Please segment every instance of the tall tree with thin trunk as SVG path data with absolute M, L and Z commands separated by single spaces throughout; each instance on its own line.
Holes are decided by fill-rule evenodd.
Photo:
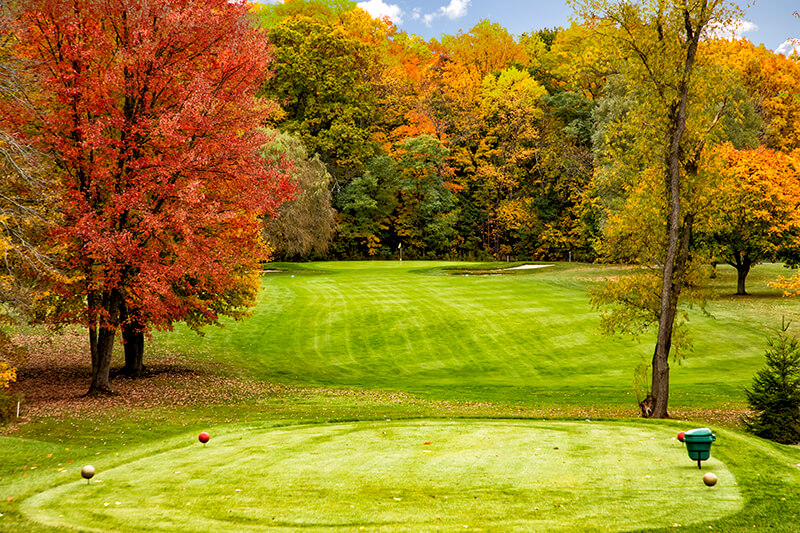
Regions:
M 276 107 L 257 100 L 255 94 L 268 71 L 269 55 L 265 35 L 251 26 L 245 1 L 211 0 L 106 0 L 21 0 L 16 2 L 15 27 L 20 39 L 14 53 L 33 62 L 39 83 L 32 97 L 35 113 L 21 107 L 15 117 L 5 117 L 41 151 L 52 154 L 60 183 L 58 203 L 64 217 L 53 232 L 65 256 L 62 267 L 71 276 L 57 283 L 54 293 L 59 297 L 48 319 L 58 323 L 79 323 L 88 327 L 92 367 L 90 394 L 111 392 L 109 369 L 115 337 L 121 328 L 138 335 L 147 327 L 169 328 L 177 320 L 194 325 L 215 321 L 220 314 L 240 316 L 254 300 L 256 279 L 252 273 L 267 253 L 261 238 L 260 216 L 269 215 L 293 192 L 279 162 L 265 163 L 257 149 L 268 140 L 258 129 Z
M 649 131 L 638 131 L 638 136 L 654 140 L 656 167 L 661 174 L 665 207 L 663 220 L 664 248 L 658 259 L 662 276 L 658 314 L 658 330 L 652 363 L 651 393 L 639 403 L 644 417 L 668 418 L 669 380 L 669 359 L 678 304 L 690 258 L 689 249 L 695 217 L 694 212 L 683 209 L 682 196 L 685 192 L 687 176 L 697 176 L 705 141 L 696 136 L 686 135 L 691 100 L 697 96 L 694 85 L 699 45 L 710 24 L 725 24 L 730 18 L 733 8 L 727 0 L 651 0 L 608 2 L 600 0 L 584 0 L 574 2 L 582 16 L 616 46 L 616 51 L 621 58 L 621 74 L 637 85 L 641 95 L 636 112 L 647 114 Z M 718 115 L 712 122 L 711 127 L 720 119 Z

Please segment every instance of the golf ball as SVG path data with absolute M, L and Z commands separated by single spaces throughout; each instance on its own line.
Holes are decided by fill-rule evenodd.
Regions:
M 201 443 L 206 443 L 210 440 L 210 436 L 207 432 L 203 432 L 199 434 L 198 438 Z
M 716 475 L 710 472 L 707 472 L 703 477 L 703 481 L 706 485 L 710 487 L 715 485 L 717 483 L 718 479 Z
M 81 476 L 87 480 L 91 478 L 95 475 L 95 468 L 91 465 L 85 465 L 81 470 Z

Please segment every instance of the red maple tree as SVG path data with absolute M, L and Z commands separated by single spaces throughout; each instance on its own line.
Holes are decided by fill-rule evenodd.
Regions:
M 32 108 L 20 108 L 12 118 L 20 130 L 44 152 L 52 154 L 61 182 L 62 216 L 54 236 L 61 243 L 64 270 L 72 276 L 57 283 L 58 302 L 48 318 L 55 323 L 79 323 L 88 327 L 92 362 L 91 394 L 110 391 L 110 362 L 117 330 L 138 334 L 151 325 L 163 329 L 182 319 L 194 325 L 216 321 L 219 314 L 237 314 L 252 301 L 255 270 L 268 253 L 261 239 L 261 219 L 294 194 L 282 162 L 265 162 L 256 150 L 268 140 L 258 129 L 277 107 L 254 96 L 268 71 L 269 53 L 265 34 L 250 26 L 246 1 L 218 0 L 20 0 L 16 14 L 17 54 L 32 61 L 39 81 Z

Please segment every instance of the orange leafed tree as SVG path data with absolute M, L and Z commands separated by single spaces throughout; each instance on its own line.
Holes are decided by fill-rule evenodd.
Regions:
M 269 54 L 264 34 L 252 28 L 245 1 L 211 0 L 106 0 L 22 0 L 16 3 L 16 27 L 20 40 L 16 53 L 35 64 L 40 84 L 34 97 L 35 114 L 22 107 L 4 120 L 20 119 L 16 128 L 43 152 L 52 154 L 61 183 L 59 197 L 63 218 L 53 234 L 63 248 L 61 266 L 70 279 L 57 282 L 58 303 L 48 317 L 56 323 L 78 323 L 88 327 L 92 366 L 90 394 L 110 392 L 110 362 L 116 333 L 123 328 L 169 327 L 182 319 L 194 325 L 215 322 L 219 314 L 239 315 L 254 298 L 256 278 L 249 274 L 266 255 L 259 218 L 270 213 L 293 192 L 279 163 L 268 166 L 256 151 L 267 140 L 257 129 L 274 109 L 254 97 L 268 69 Z
M 754 150 L 737 150 L 727 143 L 715 148 L 712 158 L 713 172 L 718 176 L 711 201 L 711 216 L 707 221 L 714 250 L 724 261 L 736 268 L 738 275 L 737 294 L 746 295 L 745 281 L 750 269 L 760 261 L 783 259 L 791 261 L 800 254 L 800 161 L 796 157 L 762 147 Z
M 705 44 L 711 62 L 736 73 L 755 104 L 756 110 L 763 122 L 759 135 L 761 144 L 769 148 L 787 151 L 800 148 L 800 62 L 771 52 L 762 46 L 757 47 L 745 39 L 735 41 L 715 40 Z
M 460 145 L 464 145 L 466 150 L 475 150 L 482 125 L 479 110 L 482 83 L 488 74 L 499 72 L 511 64 L 524 64 L 528 60 L 525 51 L 502 26 L 483 19 L 468 32 L 460 32 L 454 36 L 443 36 L 441 42 L 432 42 L 431 47 L 437 56 L 437 63 L 429 70 L 429 78 L 425 88 L 427 103 L 427 112 L 436 126 L 436 133 L 441 140 L 446 138 L 455 152 L 455 159 L 460 166 L 475 164 L 470 153 L 463 151 Z
M 800 272 L 789 278 L 779 277 L 777 282 L 770 284 L 776 287 L 784 290 L 784 294 L 788 296 L 800 296 Z M 800 20 L 800 12 L 796 11 L 793 14 Z M 796 45 L 800 45 L 800 39 L 794 39 L 793 41 Z M 796 158 L 800 160 L 800 152 L 795 151 Z

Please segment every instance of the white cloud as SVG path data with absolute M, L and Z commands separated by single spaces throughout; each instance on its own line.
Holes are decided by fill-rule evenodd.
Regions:
M 418 6 L 412 10 L 412 12 L 411 16 L 412 20 L 419 20 L 421 17 L 421 10 Z
M 440 11 L 451 20 L 465 16 L 467 13 L 467 9 L 469 5 L 471 0 L 451 0 L 449 5 L 444 7 L 440 8 Z
M 788 57 L 791 53 L 800 54 L 800 39 L 788 39 L 778 47 L 775 51 L 775 53 L 782 54 Z
M 437 11 L 423 15 L 422 19 L 425 24 L 430 27 L 435 19 L 442 17 L 446 17 L 452 20 L 465 16 L 472 0 L 450 0 L 448 5 L 440 7 Z
M 716 23 L 709 24 L 708 30 L 708 36 L 712 38 L 728 39 L 733 40 L 742 38 L 744 33 L 752 32 L 758 30 L 758 26 L 751 21 L 741 20 L 733 20 L 726 24 Z
M 396 4 L 387 4 L 382 0 L 367 0 L 369 1 L 359 2 L 357 6 L 370 14 L 373 18 L 380 18 L 387 17 L 395 24 L 400 26 L 403 22 L 403 10 Z

